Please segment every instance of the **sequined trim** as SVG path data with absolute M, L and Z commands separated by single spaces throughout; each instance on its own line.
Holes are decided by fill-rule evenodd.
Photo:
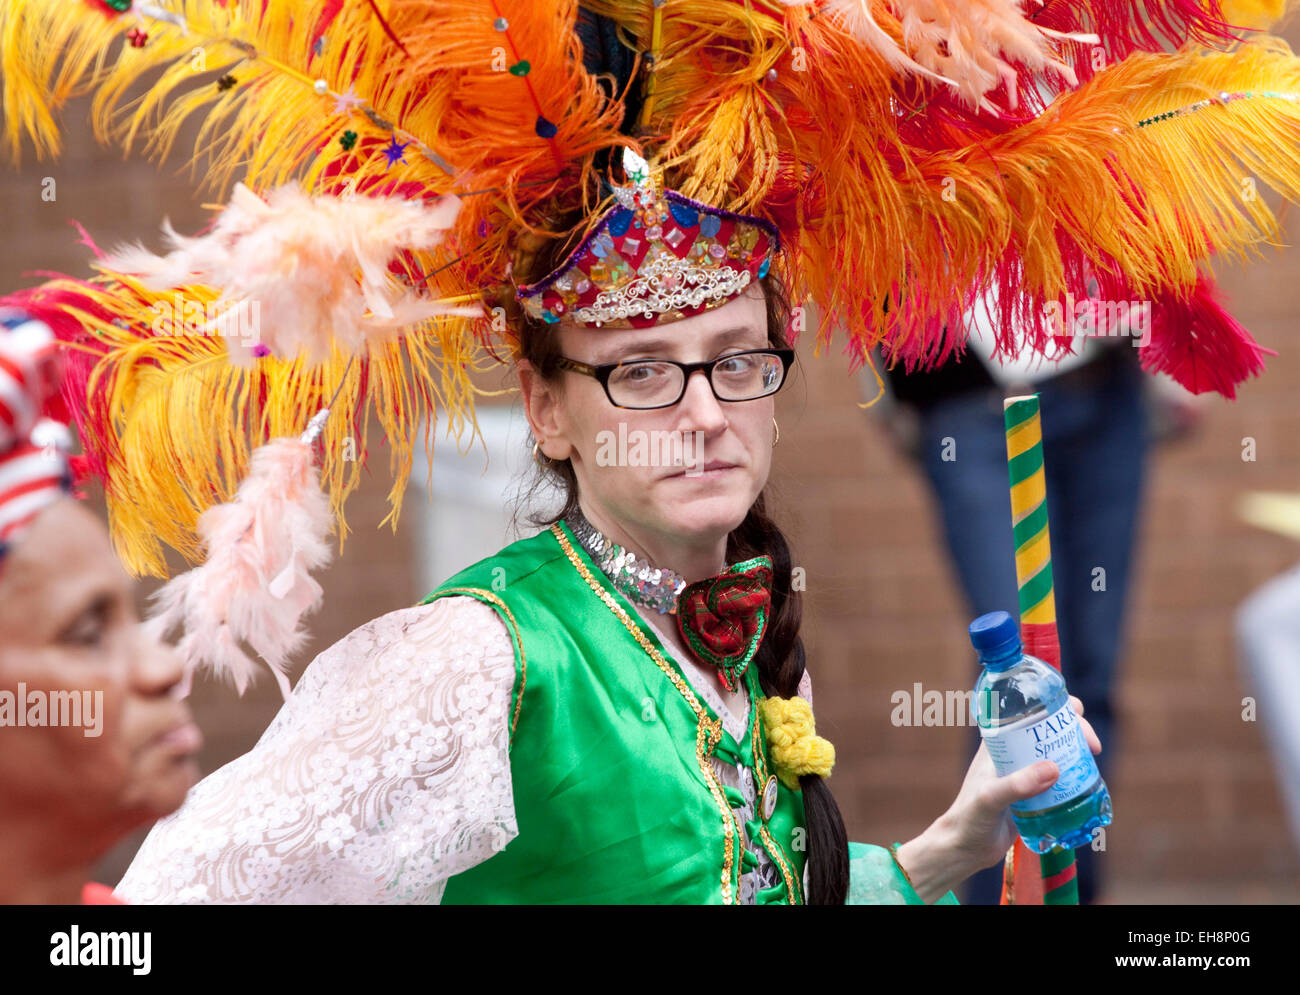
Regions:
M 789 859 L 780 845 L 770 833 L 766 825 L 762 825 L 760 829 L 760 837 L 766 846 L 770 855 L 778 865 L 784 880 L 788 896 L 791 900 L 791 904 L 806 904 L 798 881 L 798 877 L 792 873 L 792 869 L 789 864 Z
M 721 877 L 723 905 L 738 904 L 739 891 L 733 893 L 732 871 L 735 860 L 735 841 L 739 833 L 739 828 L 708 757 L 722 737 L 721 721 L 710 719 L 694 693 L 685 680 L 653 645 L 638 626 L 600 583 L 578 556 L 563 529 L 557 523 L 549 527 L 567 557 L 592 590 L 623 625 L 682 695 L 697 717 L 697 761 L 723 818 L 725 840 L 724 861 Z
M 675 614 L 678 594 L 688 585 L 685 579 L 668 568 L 657 568 L 610 540 L 578 510 L 566 520 L 566 525 L 596 565 L 609 579 L 615 588 L 633 603 L 649 607 L 661 614 Z
M 680 259 L 671 252 L 662 251 L 659 255 L 647 259 L 638 270 L 635 278 L 610 289 L 601 291 L 591 305 L 575 308 L 572 315 L 585 324 L 613 324 L 633 317 L 669 314 L 709 304 L 716 306 L 736 295 L 751 283 L 752 275 L 748 270 L 737 270 L 719 263 L 718 258 L 701 256 L 698 263 Z
M 709 786 L 715 802 L 724 813 L 724 860 L 721 876 L 721 887 L 724 904 L 732 904 L 731 870 L 735 860 L 736 841 L 740 831 L 732 811 L 718 782 L 709 759 L 722 737 L 721 721 L 712 721 L 704 716 L 699 716 L 696 747 L 698 763 L 709 779 Z M 739 903 L 738 891 L 735 902 Z
M 540 281 L 517 288 L 516 297 L 530 316 L 553 324 L 566 316 L 597 327 L 640 327 L 664 317 L 669 321 L 684 317 L 687 311 L 717 308 L 752 282 L 764 278 L 781 243 L 778 229 L 765 219 L 719 210 L 670 190 L 660 193 L 652 186 L 614 187 L 617 204 L 602 214 L 590 233 L 558 267 Z M 721 231 L 723 220 L 733 222 L 725 236 Z
M 437 592 L 437 597 L 468 594 L 486 599 L 503 613 L 507 619 L 511 628 L 514 644 L 518 650 L 520 665 L 520 676 L 519 687 L 511 722 L 510 735 L 512 742 L 521 709 L 526 683 L 526 658 L 523 644 L 518 628 L 517 622 L 508 606 L 498 595 L 485 589 L 469 587 L 447 588 Z

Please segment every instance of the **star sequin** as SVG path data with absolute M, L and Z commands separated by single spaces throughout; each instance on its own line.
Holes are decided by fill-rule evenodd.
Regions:
M 399 161 L 404 163 L 404 149 L 412 143 L 408 142 L 404 143 L 399 143 L 395 135 L 388 145 L 382 151 L 388 161 L 388 166 L 390 167 Z
M 363 105 L 365 101 L 356 94 L 354 86 L 349 86 L 348 90 L 344 93 L 335 95 L 334 112 L 341 114 L 349 114 L 355 109 Z

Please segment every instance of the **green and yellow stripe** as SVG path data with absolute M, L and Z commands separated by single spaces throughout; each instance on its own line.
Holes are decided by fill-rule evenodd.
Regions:
M 1060 669 L 1060 653 L 1056 619 L 1040 415 L 1038 395 L 1008 398 L 1003 402 L 1022 641 L 1027 652 Z M 1040 857 L 1039 868 L 1042 880 L 1043 905 L 1078 905 L 1074 851 L 1056 848 Z M 1010 889 L 1014 896 L 1017 882 L 1013 881 Z M 1033 867 L 1022 859 L 1019 866 Z M 1017 838 L 1014 847 L 1025 847 Z

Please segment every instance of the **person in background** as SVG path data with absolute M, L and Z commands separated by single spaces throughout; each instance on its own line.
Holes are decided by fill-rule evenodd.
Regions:
M 183 669 L 169 648 L 146 636 L 136 618 L 131 583 L 115 557 L 104 524 L 71 497 L 65 426 L 40 416 L 59 388 L 60 358 L 50 328 L 17 309 L 0 306 L 0 854 L 0 904 L 110 904 L 116 901 L 106 887 L 88 882 L 95 863 L 129 833 L 178 808 L 198 774 L 195 755 L 202 739 L 185 705 L 172 697 Z
M 1108 779 L 1117 755 L 1113 689 L 1122 633 L 1149 433 L 1142 372 L 1137 361 L 1136 336 L 1076 337 L 1074 351 L 1046 357 L 1024 351 L 1015 359 L 994 358 L 990 310 L 978 303 L 967 316 L 970 333 L 966 353 L 929 372 L 906 373 L 900 365 L 887 371 L 887 384 L 895 402 L 892 429 L 921 466 L 935 497 L 944 539 L 972 618 L 999 609 L 1019 615 L 1002 399 L 1037 392 L 1040 396 L 1053 571 L 1063 674 L 1070 692 L 1080 698 L 1105 749 L 1097 758 L 1102 777 Z M 1098 852 L 1084 846 L 1075 850 L 1080 904 L 1094 903 L 1100 886 Z M 998 904 L 1003 868 L 999 865 L 978 872 L 967 882 L 967 904 Z M 973 658 L 969 687 L 979 674 Z
M 1239 606 L 1234 619 L 1238 664 L 1246 692 L 1257 706 L 1289 821 L 1293 845 L 1300 854 L 1300 563 L 1254 590 Z M 1238 513 L 1250 523 L 1300 543 L 1300 494 L 1250 493 L 1243 498 Z

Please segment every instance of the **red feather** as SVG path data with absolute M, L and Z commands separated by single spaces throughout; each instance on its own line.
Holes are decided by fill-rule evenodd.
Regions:
M 1191 295 L 1185 299 L 1171 297 L 1154 301 L 1150 343 L 1139 352 L 1143 369 L 1166 373 L 1192 393 L 1198 394 L 1213 390 L 1229 398 L 1235 398 L 1236 385 L 1264 370 L 1264 356 L 1278 354 L 1258 344 L 1246 329 L 1224 309 L 1219 292 L 1211 279 L 1201 274 Z

